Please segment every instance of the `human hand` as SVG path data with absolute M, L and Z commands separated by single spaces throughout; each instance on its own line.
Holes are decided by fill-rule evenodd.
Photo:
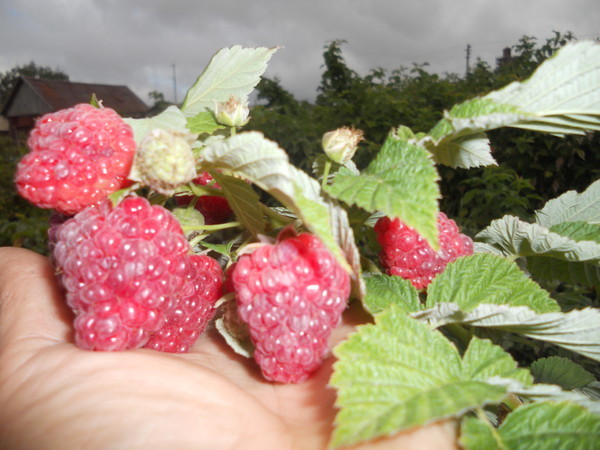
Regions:
M 234 354 L 213 329 L 209 329 L 187 354 L 172 354 L 140 349 L 117 352 L 92 352 L 79 349 L 73 344 L 71 311 L 66 305 L 56 283 L 48 259 L 24 249 L 0 248 L 0 449 L 140 448 L 213 449 L 326 449 L 335 413 L 335 391 L 327 386 L 332 370 L 333 357 L 305 382 L 291 385 L 274 384 L 264 380 L 254 362 Z M 366 444 L 363 448 L 455 449 L 455 430 L 450 422 L 432 425 Z M 366 320 L 357 307 L 346 313 L 345 321 L 332 338 L 332 343 L 343 338 L 356 324 Z

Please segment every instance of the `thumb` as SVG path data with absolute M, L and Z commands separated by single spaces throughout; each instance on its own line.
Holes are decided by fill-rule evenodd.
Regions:
M 72 342 L 72 314 L 65 302 L 56 282 L 49 259 L 31 251 L 19 248 L 3 247 L 0 251 L 0 349 L 5 350 L 9 348 L 15 351 L 34 350 L 57 343 Z

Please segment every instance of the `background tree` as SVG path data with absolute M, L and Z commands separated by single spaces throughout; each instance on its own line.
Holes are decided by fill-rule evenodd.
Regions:
M 173 104 L 165 100 L 164 93 L 156 90 L 152 90 L 148 95 L 152 103 L 152 105 L 148 112 L 148 116 L 153 116 L 158 114 L 165 110 L 169 106 Z
M 342 53 L 343 40 L 335 40 L 325 45 L 323 55 L 323 71 L 315 102 L 299 101 L 282 84 L 278 78 L 264 78 L 257 87 L 258 104 L 251 111 L 252 120 L 246 128 L 260 131 L 284 148 L 295 165 L 310 173 L 314 159 L 322 154 L 321 140 L 324 133 L 342 126 L 354 127 L 362 130 L 365 136 L 354 159 L 359 168 L 366 167 L 392 128 L 404 125 L 416 132 L 428 132 L 442 116 L 442 111 L 465 100 L 526 78 L 548 57 L 575 38 L 571 33 L 557 33 L 539 44 L 535 37 L 523 36 L 511 49 L 511 59 L 499 60 L 495 67 L 478 59 L 467 75 L 428 73 L 427 63 L 413 64 L 412 68 L 400 67 L 391 71 L 376 67 L 363 77 L 347 66 Z M 546 201 L 572 189 L 582 190 L 600 176 L 600 132 L 562 139 L 523 130 L 505 128 L 489 133 L 494 155 L 500 165 L 468 170 L 438 166 L 441 178 L 442 199 L 439 207 L 459 223 L 463 230 L 472 234 L 487 226 L 491 220 L 509 213 L 525 219 Z M 39 67 L 32 63 L 0 75 L 0 85 L 5 86 L 19 74 L 68 78 L 61 72 Z M 23 211 L 23 205 L 6 204 L 1 211 L 13 230 L 24 221 L 4 211 Z M 160 107 L 166 107 L 162 93 L 154 91 L 150 96 Z M 21 239 L 22 235 L 4 234 L 0 231 L 4 243 Z M 6 171 L 13 170 L 15 162 L 2 162 Z M 11 149 L 5 155 L 15 155 L 23 149 Z M 9 175 L 3 179 L 11 185 L 13 177 Z M 13 188 L 7 184 L 5 192 Z
M 44 66 L 39 66 L 32 61 L 30 63 L 15 67 L 1 74 L 0 75 L 0 109 L 2 108 L 10 95 L 18 80 L 22 76 L 44 79 L 51 79 L 68 81 L 69 79 L 68 75 L 59 69 L 54 69 Z
M 341 126 L 350 126 L 363 130 L 365 138 L 354 160 L 359 167 L 365 167 L 379 148 L 390 130 L 400 125 L 408 126 L 415 132 L 427 132 L 441 119 L 443 111 L 465 100 L 526 78 L 546 59 L 575 38 L 571 32 L 563 34 L 557 32 L 539 45 L 535 37 L 523 36 L 511 49 L 511 58 L 499 61 L 494 67 L 479 59 L 467 75 L 428 73 L 427 63 L 413 64 L 412 68 L 401 67 L 390 72 L 380 68 L 373 69 L 363 78 L 347 66 L 342 53 L 343 40 L 335 40 L 325 45 L 323 71 L 315 103 L 299 102 L 275 80 L 263 80 L 258 87 L 259 95 L 266 103 L 253 109 L 250 127 L 260 130 L 287 150 L 293 163 L 310 172 L 313 159 L 322 153 L 320 144 L 323 133 Z M 512 214 L 524 219 L 545 202 L 568 190 L 585 188 L 599 176 L 600 156 L 596 150 L 600 140 L 598 133 L 562 139 L 523 130 L 503 128 L 489 133 L 498 166 L 466 170 L 439 166 L 442 194 L 441 209 L 456 220 L 468 232 L 474 233 L 504 214 Z

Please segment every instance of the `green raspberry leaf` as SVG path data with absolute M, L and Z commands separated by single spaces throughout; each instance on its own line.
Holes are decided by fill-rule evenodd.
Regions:
M 550 231 L 561 235 L 562 236 L 567 237 L 577 242 L 586 241 L 592 241 L 600 244 L 600 224 L 593 224 L 581 221 L 576 222 L 564 222 L 550 227 Z
M 474 408 L 501 401 L 506 393 L 506 388 L 487 384 L 486 380 L 493 376 L 518 378 L 524 382 L 529 382 L 530 376 L 527 371 L 517 368 L 515 361 L 499 347 L 474 337 L 462 360 L 455 346 L 440 333 L 409 317 L 397 306 L 392 305 L 374 318 L 376 323 L 359 327 L 358 331 L 333 350 L 337 358 L 331 383 L 337 390 L 337 405 L 340 409 L 335 421 L 336 425 L 332 440 L 334 446 L 349 445 L 379 437 L 393 434 L 402 430 L 450 417 L 457 417 Z
M 513 394 L 526 401 L 552 401 L 556 402 L 563 401 L 568 401 L 584 407 L 593 413 L 600 414 L 600 401 L 592 396 L 588 395 L 581 389 L 571 391 L 567 390 L 563 390 L 560 386 L 553 384 L 541 384 L 525 385 L 520 381 L 514 379 L 499 377 L 494 377 L 488 378 L 487 382 L 494 385 L 505 387 L 509 393 Z
M 455 167 L 469 168 L 495 163 L 485 132 L 502 127 L 515 127 L 562 136 L 568 134 L 584 134 L 588 131 L 600 131 L 600 45 L 590 40 L 567 44 L 541 65 L 528 80 L 512 83 L 483 97 L 472 99 L 456 106 L 444 114 L 444 118 L 424 137 L 418 140 L 417 144 L 423 146 L 432 152 L 437 162 Z
M 437 216 L 440 193 L 437 181 L 439 177 L 431 156 L 424 148 L 410 144 L 405 140 L 399 139 L 394 133 L 390 134 L 376 157 L 360 175 L 342 166 L 335 177 L 333 183 L 325 188 L 330 195 L 350 205 L 356 205 L 372 213 L 379 211 L 392 218 L 398 218 L 421 234 L 433 248 L 437 250 Z
M 208 111 L 203 111 L 192 117 L 187 118 L 187 126 L 189 130 L 193 133 L 198 135 L 207 134 L 211 135 L 216 131 L 220 129 L 224 129 L 225 127 L 217 123 L 214 116 L 212 112 Z
M 554 357 L 543 358 L 539 359 L 532 363 L 531 367 L 531 371 L 537 383 L 542 383 L 559 385 L 564 389 L 570 390 L 583 387 L 595 381 L 595 377 L 589 372 L 579 365 L 569 359 L 561 357 L 553 356 Z
M 254 89 L 267 67 L 267 63 L 278 47 L 272 48 L 244 48 L 237 45 L 222 49 L 214 55 L 206 68 L 186 94 L 181 108 L 186 117 L 193 117 L 207 110 L 214 111 L 215 103 L 226 102 L 233 95 L 242 102 L 247 101 L 249 95 Z
M 572 190 L 566 192 L 560 196 L 547 202 L 542 209 L 536 212 L 536 223 L 549 229 L 556 225 L 566 222 L 586 222 L 592 224 L 600 224 L 600 180 L 597 180 L 581 193 Z
M 178 207 L 171 210 L 179 222 L 187 236 L 191 232 L 196 231 L 205 225 L 204 217 L 199 211 L 194 208 L 186 207 Z
M 588 357 L 596 361 L 600 361 L 600 309 L 594 308 L 586 308 L 579 310 L 573 310 L 566 313 L 554 312 L 539 314 L 524 306 L 511 306 L 504 304 L 499 305 L 482 303 L 469 312 L 463 311 L 454 303 L 438 303 L 432 308 L 411 314 L 414 318 L 428 322 L 433 325 L 438 326 L 454 323 L 464 324 L 477 327 L 491 328 L 502 331 L 521 334 L 530 338 L 547 342 Z
M 557 448 L 580 449 L 590 449 L 597 448 L 598 440 L 600 433 L 600 416 L 592 413 L 582 406 L 568 402 L 538 402 L 522 406 L 510 413 L 498 429 L 493 429 L 490 424 L 472 416 L 463 420 L 461 432 L 461 444 L 467 449 L 496 448 L 510 450 L 553 450 Z
M 437 144 L 430 137 L 426 137 L 419 141 L 421 145 L 430 150 L 436 163 L 456 168 L 456 167 L 471 168 L 498 164 L 492 155 L 490 141 L 484 133 L 476 133 L 474 134 L 446 139 Z
M 585 261 L 596 265 L 600 260 L 600 244 L 594 241 L 579 241 L 552 231 L 547 228 L 537 224 L 532 224 L 522 221 L 516 217 L 508 215 L 500 219 L 495 220 L 475 237 L 480 241 L 498 247 L 507 255 L 516 256 L 540 256 L 568 261 Z M 562 225 L 554 225 L 560 227 L 563 231 L 568 230 Z
M 353 241 L 340 242 L 340 237 L 347 234 L 335 227 L 347 225 L 347 216 L 345 221 L 339 218 L 346 215 L 344 210 L 323 196 L 318 182 L 291 164 L 286 153 L 274 142 L 267 139 L 259 132 L 244 132 L 226 139 L 216 139 L 208 142 L 206 147 L 201 150 L 198 161 L 201 170 L 223 170 L 239 177 L 250 181 L 256 186 L 270 194 L 293 212 L 304 224 L 308 229 L 321 239 L 338 260 L 349 272 L 354 273 L 356 283 L 359 276 L 348 261 L 355 259 L 356 247 Z
M 149 132 L 155 129 L 160 129 L 183 134 L 189 133 L 187 126 L 187 120 L 179 108 L 172 105 L 156 116 L 148 118 L 137 119 L 131 118 L 124 118 L 123 120 L 133 128 L 135 141 L 139 145 Z
M 550 298 L 549 294 L 530 279 L 519 269 L 517 265 L 501 257 L 489 254 L 475 254 L 470 256 L 459 258 L 447 266 L 445 271 L 436 276 L 428 288 L 428 294 L 426 305 L 429 309 L 440 302 L 451 302 L 457 305 L 462 311 L 470 311 L 482 304 L 499 304 L 515 306 L 526 306 L 538 313 L 556 311 L 560 309 L 556 301 Z
M 363 304 L 368 312 L 374 315 L 386 309 L 389 305 L 393 304 L 397 306 L 405 313 L 415 312 L 420 310 L 420 304 L 418 292 L 409 281 L 397 276 L 391 276 L 380 274 L 375 274 L 365 278 L 366 288 L 366 295 L 363 300 Z
M 216 171 L 211 171 L 211 175 L 220 186 L 230 206 L 234 212 L 237 219 L 248 232 L 255 237 L 265 232 L 265 225 L 264 216 L 258 194 L 253 189 L 250 184 L 241 179 L 225 175 Z
M 543 279 L 556 279 L 568 282 L 582 283 L 591 286 L 600 286 L 600 244 L 595 239 L 595 225 L 566 225 L 559 223 L 552 226 L 566 235 L 560 234 L 538 224 L 530 224 L 512 216 L 506 216 L 493 222 L 475 238 L 500 250 L 506 255 L 517 257 L 526 257 L 528 269 L 535 277 Z M 580 240 L 583 236 L 591 237 L 595 240 Z M 568 235 L 573 234 L 574 239 Z

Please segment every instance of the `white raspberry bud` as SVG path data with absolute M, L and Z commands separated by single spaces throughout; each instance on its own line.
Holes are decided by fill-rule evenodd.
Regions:
M 322 140 L 322 145 L 323 149 L 329 158 L 335 162 L 340 164 L 344 164 L 351 160 L 357 150 L 359 142 L 363 139 L 363 131 L 346 127 L 342 127 L 324 134 Z
M 234 127 L 241 127 L 247 124 L 249 120 L 249 107 L 247 102 L 243 102 L 238 98 L 232 95 L 227 102 L 216 103 L 215 110 L 215 114 L 217 122 L 223 125 Z
M 129 177 L 132 181 L 140 181 L 160 193 L 167 195 L 172 195 L 177 187 L 184 185 L 196 178 L 195 160 L 190 142 L 185 135 L 160 129 L 154 129 L 145 137 L 136 153 L 133 167 Z

